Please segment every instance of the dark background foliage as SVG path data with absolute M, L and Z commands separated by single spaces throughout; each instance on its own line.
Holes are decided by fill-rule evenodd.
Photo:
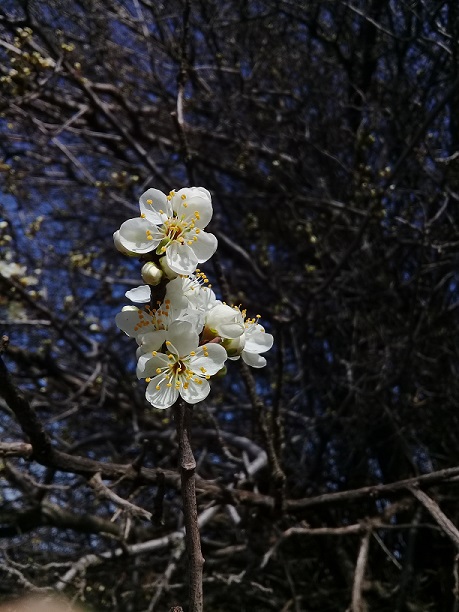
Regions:
M 178 537 L 144 553 L 137 546 L 175 533 L 183 526 L 176 468 L 177 447 L 171 415 L 150 408 L 134 375 L 134 344 L 114 327 L 114 315 L 126 302 L 123 292 L 139 283 L 139 263 L 114 251 L 111 235 L 125 219 L 137 215 L 137 198 L 148 186 L 168 190 L 192 184 L 205 186 L 213 194 L 214 216 L 210 229 L 219 237 L 218 255 L 203 267 L 218 294 L 261 318 L 276 339 L 265 369 L 249 373 L 232 363 L 227 378 L 214 382 L 209 399 L 196 407 L 194 417 L 200 513 L 213 508 L 202 529 L 206 610 L 384 611 L 459 610 L 458 532 L 444 520 L 458 521 L 458 361 L 459 129 L 459 11 L 456 1 L 270 0 L 193 0 L 188 16 L 185 2 L 142 0 L 3 0 L 0 10 L 0 197 L 2 266 L 0 277 L 0 328 L 11 340 L 4 360 L 60 455 L 36 453 L 30 458 L 24 450 L 11 457 L 3 448 L 0 519 L 2 596 L 52 585 L 96 610 L 151 611 L 186 602 L 185 553 Z M 0 400 L 2 442 L 26 441 L 12 402 Z M 113 492 L 154 514 L 150 522 L 97 492 L 92 475 L 99 470 Z M 25 266 L 14 276 L 12 264 Z

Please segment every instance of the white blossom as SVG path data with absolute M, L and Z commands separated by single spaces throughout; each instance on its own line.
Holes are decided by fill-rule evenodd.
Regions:
M 246 318 L 246 310 L 241 311 L 236 307 L 232 307 L 233 311 L 237 312 L 240 316 L 236 315 L 236 319 L 237 323 L 243 322 L 244 330 L 241 335 L 234 337 L 220 335 L 223 339 L 222 343 L 227 352 L 229 359 L 236 360 L 242 357 L 243 361 L 252 367 L 257 368 L 264 367 L 267 363 L 265 358 L 260 354 L 269 350 L 273 344 L 273 336 L 265 331 L 264 327 L 258 322 L 260 315 L 250 319 Z
M 264 327 L 255 319 L 251 319 L 245 322 L 245 331 L 243 335 L 245 340 L 243 348 L 240 355 L 244 362 L 248 365 L 255 368 L 260 368 L 266 366 L 266 358 L 259 354 L 269 350 L 273 344 L 273 336 L 265 331 Z M 232 358 L 237 360 L 237 356 Z
M 139 198 L 141 217 L 125 221 L 121 226 L 117 235 L 118 243 L 129 253 L 145 254 L 154 251 L 160 256 L 164 255 L 168 266 L 174 273 L 186 275 L 193 273 L 199 263 L 207 261 L 217 249 L 217 240 L 214 235 L 203 231 L 212 217 L 212 208 L 211 197 L 208 191 L 201 187 L 181 188 L 178 192 L 172 191 L 167 195 L 156 189 L 149 189 Z
M 241 358 L 250 366 L 260 368 L 266 365 L 266 358 L 261 354 L 271 349 L 273 338 L 258 321 L 259 315 L 253 319 L 246 319 L 246 311 L 218 300 L 204 273 L 197 268 L 197 264 L 208 260 L 216 250 L 217 242 L 216 237 L 203 231 L 212 217 L 211 195 L 202 187 L 192 187 L 170 192 L 168 196 L 156 189 L 149 189 L 140 198 L 140 218 L 126 220 L 114 235 L 115 246 L 120 252 L 137 257 L 147 254 L 141 273 L 145 284 L 126 291 L 126 297 L 140 306 L 128 306 L 116 315 L 116 325 L 129 336 L 136 340 L 137 376 L 147 380 L 146 399 L 156 408 L 165 409 L 173 405 L 180 396 L 191 405 L 206 399 L 210 391 L 209 379 L 216 374 L 226 372 L 224 365 L 227 358 L 234 360 Z M 153 307 L 155 292 L 165 298 Z
M 175 321 L 170 325 L 166 345 L 167 353 L 154 350 L 149 354 L 140 355 L 137 367 L 137 376 L 147 379 L 146 399 L 156 408 L 165 409 L 173 405 L 180 395 L 188 404 L 195 404 L 205 399 L 210 391 L 209 378 L 222 369 L 227 356 L 225 349 L 220 344 L 210 343 L 199 347 L 199 336 L 192 328 L 191 324 L 185 321 Z
M 191 308 L 199 310 L 204 317 L 208 311 L 221 302 L 216 297 L 214 292 L 208 284 L 208 280 L 205 274 L 197 269 L 196 274 L 178 277 L 168 283 L 166 291 L 166 296 L 173 301 L 184 297 L 188 302 Z

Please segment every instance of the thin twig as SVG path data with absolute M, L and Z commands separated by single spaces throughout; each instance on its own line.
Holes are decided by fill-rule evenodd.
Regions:
M 9 407 L 14 413 L 24 433 L 28 436 L 33 448 L 33 457 L 40 462 L 46 462 L 51 456 L 53 452 L 51 441 L 44 429 L 36 414 L 23 394 L 15 387 L 4 362 L 0 355 L 0 394 L 5 400 Z
M 189 36 L 189 25 L 191 6 L 191 0 L 185 0 L 183 15 L 183 27 L 181 40 L 180 57 L 180 66 L 177 77 L 177 93 L 176 110 L 172 114 L 173 119 L 175 120 L 182 153 L 186 169 L 189 182 L 194 185 L 194 171 L 191 153 L 188 144 L 186 129 L 186 123 L 184 115 L 184 108 L 185 88 L 187 80 L 188 64 L 188 57 L 187 48 Z
M 364 612 L 366 609 L 366 605 L 362 598 L 362 593 L 365 574 L 368 558 L 371 531 L 369 528 L 362 538 L 356 565 L 352 593 L 352 597 L 351 612 Z
M 195 480 L 196 463 L 192 450 L 190 437 L 191 429 L 192 408 L 180 399 L 174 406 L 177 434 L 179 445 L 179 459 L 183 506 L 186 534 L 186 544 L 189 567 L 189 612 L 203 612 L 203 594 L 202 583 L 204 559 L 202 555 L 198 522 Z
M 124 511 L 131 515 L 138 516 L 151 522 L 152 514 L 146 510 L 122 498 L 108 488 L 103 482 L 100 473 L 96 473 L 89 481 L 90 486 L 98 493 L 109 499 L 117 505 L 121 507 Z
M 0 444 L 0 457 L 9 457 L 13 456 L 26 457 L 30 457 L 33 452 L 32 445 L 24 442 L 4 442 Z
M 427 494 L 420 490 L 413 487 L 410 490 L 413 495 L 428 511 L 445 533 L 455 545 L 458 550 L 459 548 L 459 531 L 446 515 L 442 511 L 436 502 L 430 498 Z

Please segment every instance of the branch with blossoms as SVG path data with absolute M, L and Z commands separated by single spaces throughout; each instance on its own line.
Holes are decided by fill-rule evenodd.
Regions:
M 180 455 L 179 460 L 189 568 L 189 610 L 195 612 L 203 610 L 202 581 L 203 558 L 200 545 L 195 488 L 195 463 L 190 441 L 192 406 L 206 399 L 210 392 L 210 378 L 226 374 L 225 361 L 241 359 L 249 366 L 259 369 L 267 364 L 262 354 L 270 349 L 274 339 L 259 322 L 259 314 L 254 318 L 247 318 L 245 310 L 220 302 L 212 289 L 205 274 L 197 266 L 209 260 L 217 249 L 217 238 L 204 230 L 211 220 L 213 211 L 210 192 L 200 186 L 171 191 L 168 195 L 156 189 L 148 189 L 140 198 L 140 216 L 124 222 L 114 234 L 115 247 L 125 255 L 139 258 L 142 263 L 141 275 L 145 283 L 125 293 L 126 297 L 136 305 L 127 305 L 116 316 L 116 324 L 123 332 L 136 341 L 137 377 L 146 381 L 146 399 L 154 407 L 162 410 L 174 407 Z

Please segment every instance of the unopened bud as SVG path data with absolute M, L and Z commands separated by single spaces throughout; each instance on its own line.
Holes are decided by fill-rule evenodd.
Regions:
M 141 275 L 145 283 L 152 286 L 155 286 L 159 284 L 163 276 L 163 272 L 155 263 L 151 262 L 146 262 L 143 266 L 141 270 Z

